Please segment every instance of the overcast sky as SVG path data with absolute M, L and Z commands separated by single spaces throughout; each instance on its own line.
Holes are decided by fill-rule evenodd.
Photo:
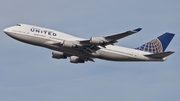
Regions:
M 0 5 L 0 31 L 1 29 L 0 39 L 0 101 L 179 101 L 180 97 L 180 45 L 179 47 L 180 39 L 180 1 L 178 0 L 107 0 L 74 0 L 27 0 L 1 0 Z M 17 24 L 18 23 L 24 23 L 53 29 L 67 33 L 75 36 L 89 39 L 91 36 L 101 36 L 113 34 L 137 28 L 142 27 L 142 31 L 136 34 L 120 40 L 116 45 L 127 46 L 125 47 L 135 48 L 166 32 L 171 32 L 176 34 L 174 38 L 166 50 L 175 51 L 175 53 L 168 57 L 167 61 L 163 62 L 113 62 L 96 59 L 96 63 L 89 62 L 82 64 L 75 64 L 69 63 L 69 59 L 63 60 L 56 60 L 51 58 L 51 54 L 52 50 L 30 45 L 14 40 L 3 33 L 3 29 Z

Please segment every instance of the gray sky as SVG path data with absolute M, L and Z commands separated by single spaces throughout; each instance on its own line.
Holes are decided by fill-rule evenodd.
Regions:
M 46 0 L 42 1 L 32 0 L 1 0 L 0 7 L 0 29 L 2 33 L 0 35 L 0 85 L 0 101 L 179 101 L 180 97 L 180 66 L 179 59 L 180 49 L 179 42 L 180 37 L 179 33 L 180 19 L 179 7 L 180 1 L 178 0 L 128 0 L 91 0 L 87 1 L 79 0 L 74 1 L 70 0 Z M 53 29 L 80 37 L 87 38 L 94 36 L 102 36 L 116 33 L 141 27 L 144 29 L 141 32 L 121 40 L 116 44 L 132 48 L 137 47 L 154 38 L 166 32 L 171 32 L 176 34 L 174 38 L 167 49 L 175 51 L 176 53 L 168 57 L 167 61 L 163 62 L 112 62 L 96 59 L 95 63 L 90 62 L 83 64 L 71 64 L 68 59 L 64 60 L 56 60 L 51 58 L 51 50 L 22 43 L 9 37 L 3 33 L 3 29 L 17 24 L 18 23 L 25 23 Z

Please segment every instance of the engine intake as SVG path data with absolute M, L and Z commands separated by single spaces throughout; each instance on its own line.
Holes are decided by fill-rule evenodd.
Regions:
M 65 59 L 68 57 L 63 54 L 65 53 L 59 52 L 52 52 L 52 58 L 58 59 L 62 59 L 60 58 Z
M 76 48 L 78 46 L 73 43 L 74 42 L 68 41 L 64 41 L 63 43 L 63 47 L 72 48 Z
M 73 63 L 84 63 L 85 61 L 84 60 L 79 58 L 80 57 L 75 56 L 71 56 L 70 58 L 70 62 Z
M 104 37 L 91 37 L 90 40 L 91 45 L 92 44 L 99 45 L 106 43 L 106 41 Z

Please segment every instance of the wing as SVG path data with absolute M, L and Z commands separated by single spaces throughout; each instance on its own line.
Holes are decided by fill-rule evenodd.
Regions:
M 72 41 L 62 40 L 58 42 L 49 41 L 45 43 L 48 44 L 50 44 L 62 47 L 75 48 L 84 49 L 88 48 L 92 49 L 90 48 L 95 48 L 96 51 L 99 48 L 96 46 L 103 46 L 103 47 L 107 45 L 116 43 L 117 41 L 118 40 L 122 38 L 126 37 L 135 33 L 139 32 L 142 28 L 136 28 L 138 29 L 128 31 L 121 33 L 107 36 L 101 37 L 92 37 L 88 40 L 80 40 Z
M 104 46 L 110 44 L 116 43 L 117 41 L 118 40 L 122 38 L 126 37 L 135 33 L 139 32 L 142 28 L 136 28 L 138 29 L 128 31 L 121 33 L 107 36 L 101 37 L 93 37 L 89 39 L 91 40 L 82 40 L 78 42 L 83 46 L 99 45 Z
M 128 36 L 138 32 L 142 29 L 140 28 L 136 28 L 138 29 L 128 31 L 121 33 L 107 36 L 103 37 L 93 37 L 88 40 L 78 40 L 74 41 L 64 40 L 59 40 L 58 42 L 56 41 L 49 41 L 45 42 L 45 44 L 50 45 L 54 45 L 60 47 L 70 48 L 74 48 L 78 50 L 80 50 L 88 54 L 93 54 L 95 51 L 100 49 L 99 45 L 100 46 L 104 46 L 115 43 L 116 42 L 120 39 Z M 70 55 L 66 55 L 70 57 L 70 62 L 75 63 L 84 63 L 86 61 L 90 61 L 94 62 L 95 61 L 91 58 L 84 56 L 86 57 L 81 57 L 75 56 L 68 54 Z

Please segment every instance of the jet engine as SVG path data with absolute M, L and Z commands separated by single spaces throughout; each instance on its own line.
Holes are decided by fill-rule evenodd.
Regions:
M 84 60 L 79 58 L 80 57 L 75 56 L 71 56 L 70 58 L 70 62 L 73 63 L 84 63 L 85 61 Z
M 78 46 L 73 43 L 74 42 L 68 41 L 64 41 L 63 43 L 63 47 L 72 48 L 76 48 Z
M 104 37 L 91 37 L 90 40 L 91 45 L 92 44 L 99 45 L 106 43 L 106 41 Z
M 52 58 L 58 59 L 62 59 L 60 58 L 65 59 L 68 57 L 63 54 L 65 53 L 59 52 L 52 52 Z

